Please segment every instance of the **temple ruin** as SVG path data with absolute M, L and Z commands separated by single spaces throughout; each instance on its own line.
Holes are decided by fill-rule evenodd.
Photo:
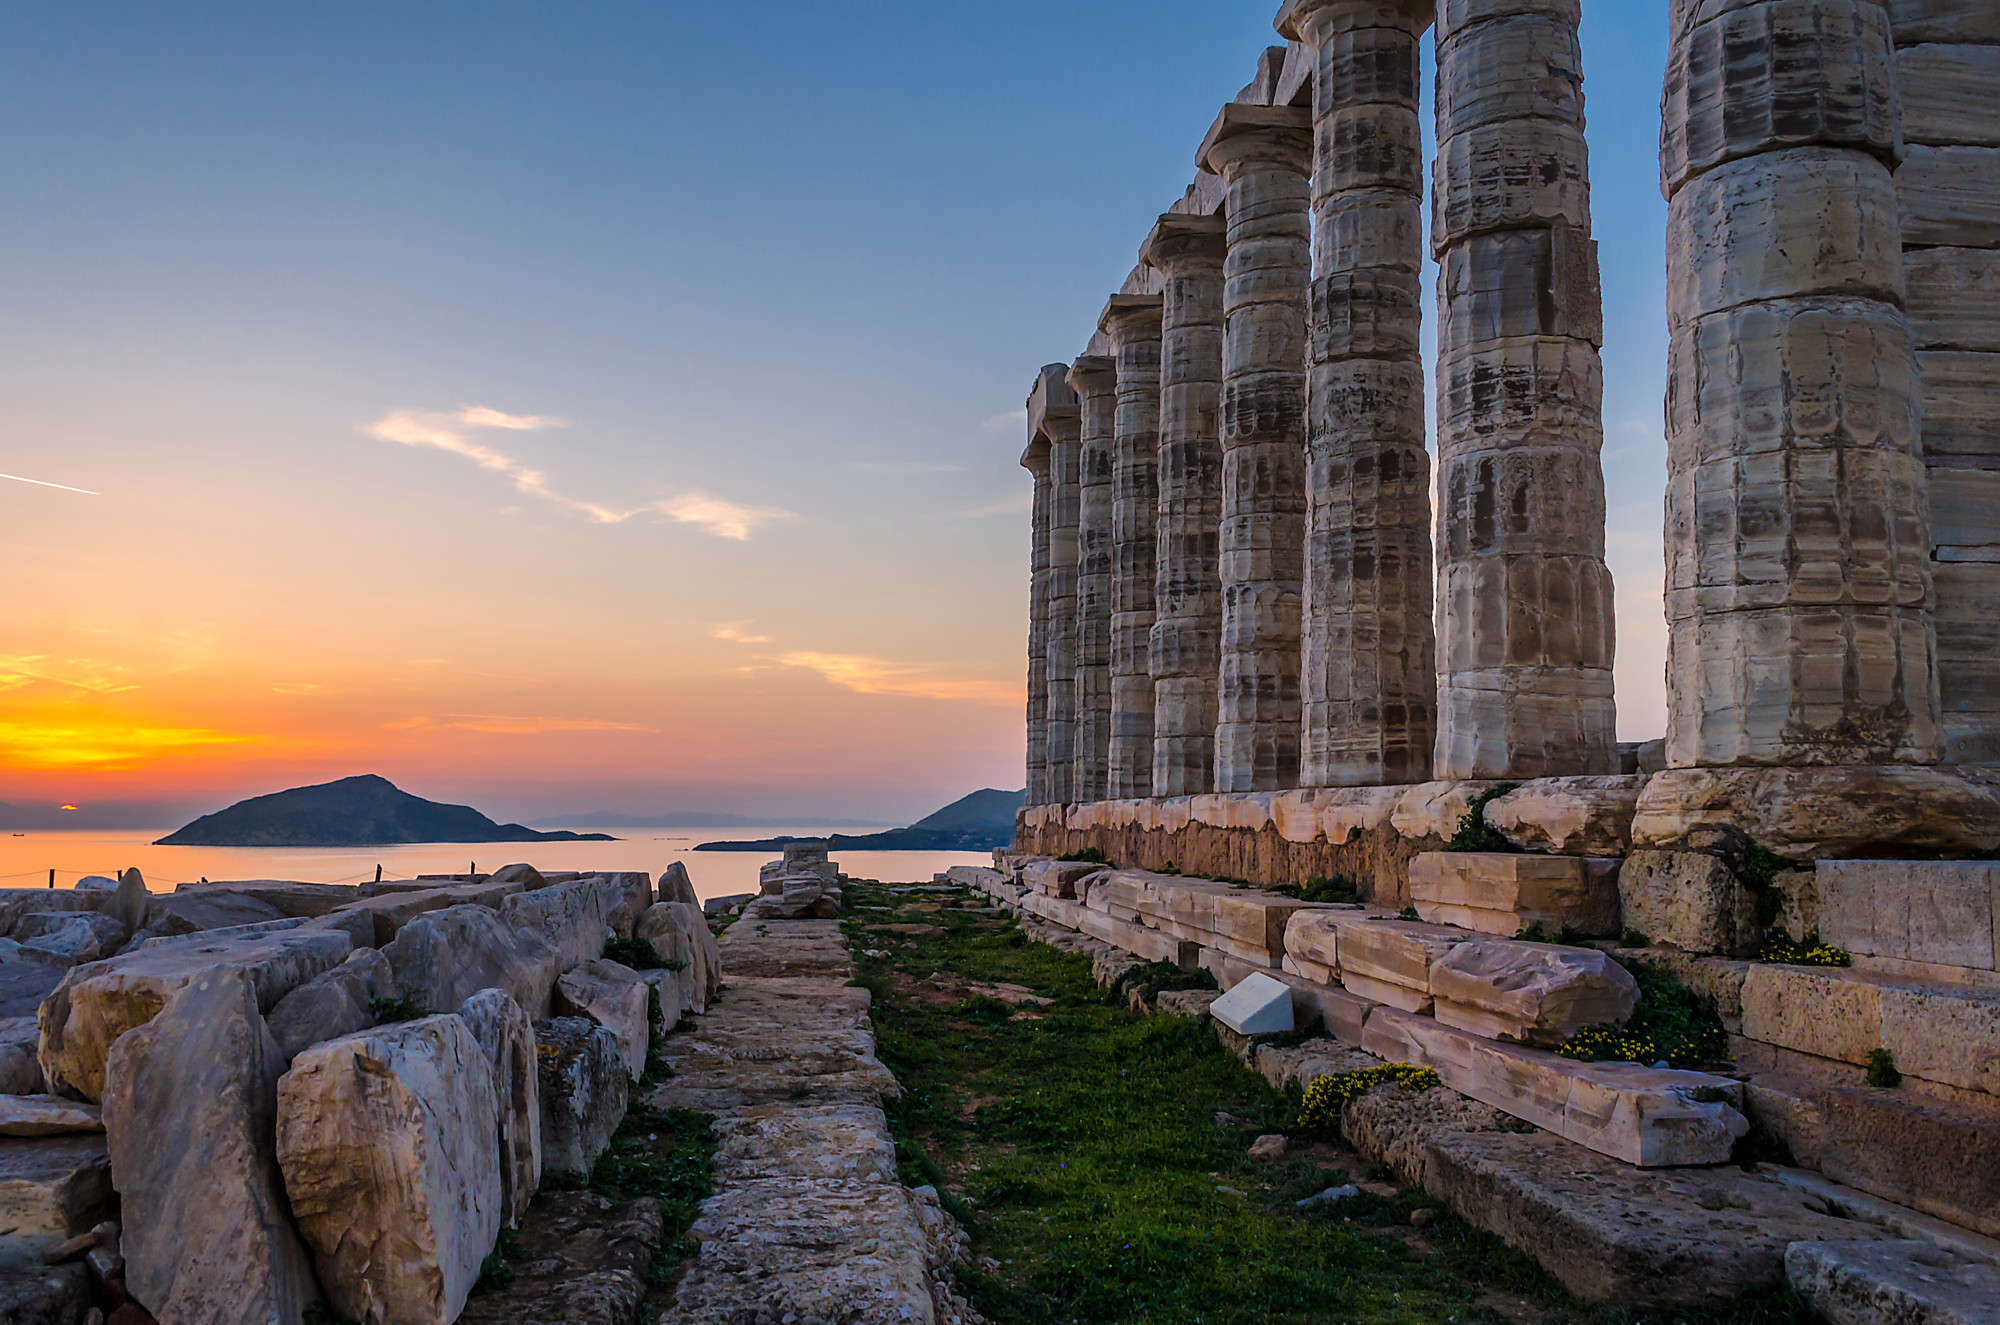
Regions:
M 1668 215 L 1665 536 L 1668 706 L 1663 740 L 1618 743 L 1601 422 L 1603 318 L 1592 224 L 1577 0 L 1287 0 L 1272 45 L 1195 152 L 1195 182 L 1158 217 L 1081 358 L 1042 369 L 1028 412 L 1038 520 L 1030 666 L 1028 798 L 1012 850 L 967 881 L 1026 913 L 1138 958 L 1211 970 L 1226 991 L 1250 983 L 1349 1049 L 1435 1069 L 1450 1088 L 1536 1127 L 1556 1158 L 1425 1152 L 1474 1222 L 1566 1219 L 1535 1165 L 1585 1165 L 1612 1192 L 1626 1166 L 1722 1166 L 1746 1131 L 1783 1140 L 1801 1171 L 1884 1207 L 1883 1228 L 2000 1258 L 2000 788 L 2000 124 L 1983 104 L 2000 86 L 2000 7 L 1987 0 L 1671 0 L 1658 151 Z M 1721 1016 L 1730 1060 L 1712 1076 L 1557 1057 L 1536 989 L 1595 990 L 1602 953 L 1665 967 Z M 1574 1246 L 1533 1249 L 1577 1291 L 1635 1301 L 1694 1301 L 1710 1289 L 1654 1283 L 1633 1263 L 1570 1271 L 1597 1246 L 1576 1230 Z M 1080 395 L 1089 468 L 1080 540 L 1109 590 L 1068 591 L 1070 472 L 1058 463 L 1079 410 Z M 1436 281 L 1435 456 L 1428 450 L 1420 289 L 1426 238 Z M 1419 127 L 1421 40 L 1434 42 L 1436 145 L 1428 161 Z M 1108 676 L 1073 664 L 1070 640 L 1108 640 Z M 1327 880 L 1354 885 L 1346 904 L 1313 898 Z

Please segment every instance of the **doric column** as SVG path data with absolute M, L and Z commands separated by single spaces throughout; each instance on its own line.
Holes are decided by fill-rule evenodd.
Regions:
M 1314 261 L 1310 315 L 1307 519 L 1302 657 L 1303 722 L 1301 784 L 1308 786 L 1406 784 L 1430 779 L 1436 729 L 1437 684 L 1432 602 L 1430 463 L 1426 445 L 1421 327 L 1423 149 L 1419 125 L 1420 35 L 1430 24 L 1432 0 L 1292 0 L 1278 18 L 1280 32 L 1314 49 Z
M 1115 800 L 1152 795 L 1154 692 L 1149 667 L 1150 634 L 1155 612 L 1157 481 L 1162 298 L 1158 295 L 1116 295 L 1108 303 L 1099 327 L 1111 338 L 1118 377 L 1113 462 L 1113 573 L 1111 591 L 1111 691 L 1112 721 L 1106 795 Z
M 1049 516 L 1050 482 L 1048 446 L 1044 438 L 1033 438 L 1020 461 L 1033 477 L 1030 608 L 1028 636 L 1026 722 L 1026 804 L 1047 804 L 1047 634 L 1049 575 Z
M 1439 502 L 1438 569 L 1439 726 L 1435 775 L 1440 778 L 1520 778 L 1617 772 L 1613 584 L 1604 560 L 1605 499 L 1601 463 L 1601 306 L 1589 209 L 1578 23 L 1581 0 L 1456 0 L 1443 6 L 1437 29 L 1437 153 L 1432 239 L 1441 268 L 1438 389 Z
M 1078 538 L 1079 552 L 1076 605 L 1076 708 L 1073 738 L 1073 799 L 1084 803 L 1106 798 L 1111 734 L 1111 600 L 1113 569 L 1113 469 L 1116 417 L 1116 364 L 1108 355 L 1083 355 L 1076 360 L 1067 379 L 1079 398 L 1081 411 L 1080 484 Z
M 1156 617 L 1151 633 L 1150 669 L 1155 691 L 1152 790 L 1157 797 L 1202 794 L 1213 790 L 1222 608 L 1218 561 L 1222 498 L 1218 418 L 1223 356 L 1223 294 L 1226 226 L 1220 217 L 1169 213 L 1160 218 L 1140 256 L 1164 278 L 1160 372 Z
M 1229 230 L 1224 300 L 1226 321 L 1222 402 L 1223 506 L 1220 565 L 1223 588 L 1223 625 L 1215 788 L 1219 793 L 1276 790 L 1297 786 L 1301 722 L 1300 647 L 1305 511 L 1305 354 L 1311 256 L 1308 170 L 1312 136 L 1309 110 L 1229 104 L 1212 127 L 1197 158 L 1198 165 L 1223 177 Z
M 1056 364 L 1044 368 L 1028 405 L 1032 435 L 1046 441 L 1049 459 L 1048 539 L 1049 555 L 1046 643 L 1047 734 L 1045 795 L 1053 803 L 1073 801 L 1072 744 L 1076 699 L 1075 648 L 1080 411 L 1076 397 L 1067 381 L 1068 365 Z
M 1668 615 L 1670 629 L 1668 762 L 1675 767 L 1928 763 L 1939 756 L 1938 689 L 1930 606 L 1931 548 L 1916 361 L 1905 311 L 1900 226 L 1891 170 L 1901 147 L 1889 10 L 1873 0 L 1770 0 L 1717 13 L 1677 2 L 1663 106 L 1662 183 L 1669 200 Z

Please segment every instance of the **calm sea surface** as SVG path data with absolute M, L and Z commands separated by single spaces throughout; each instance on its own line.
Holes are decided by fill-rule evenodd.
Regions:
M 351 884 L 374 878 L 378 864 L 387 879 L 409 879 L 425 873 L 458 873 L 475 863 L 481 872 L 519 861 L 547 870 L 644 871 L 658 878 L 672 860 L 683 860 L 699 896 L 704 898 L 756 891 L 758 867 L 776 853 L 693 852 L 695 844 L 710 840 L 812 835 L 812 830 L 719 828 L 709 829 L 631 830 L 621 840 L 609 842 L 452 844 L 332 849 L 168 847 L 151 845 L 172 828 L 148 832 L 33 832 L 18 836 L 0 832 L 0 889 L 46 885 L 53 868 L 58 888 L 72 888 L 79 877 L 91 874 L 114 876 L 128 866 L 140 869 L 152 891 L 171 892 L 178 883 L 200 880 L 274 879 Z M 962 852 L 840 852 L 834 857 L 848 875 L 890 882 L 926 882 L 948 866 L 991 864 L 990 854 Z

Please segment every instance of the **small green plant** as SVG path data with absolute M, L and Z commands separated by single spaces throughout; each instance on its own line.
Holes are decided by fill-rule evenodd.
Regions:
M 987 995 L 975 993 L 952 1005 L 947 1011 L 952 1015 L 969 1018 L 1005 1021 L 1013 1016 L 1016 1010 L 1014 1005 Z
M 1718 1060 L 1726 1054 L 1728 1036 L 1717 1014 L 1664 969 L 1643 961 L 1622 961 L 1640 990 L 1633 1016 L 1623 1025 L 1603 1024 L 1580 1030 L 1555 1050 L 1559 1055 L 1582 1061 L 1622 1061 L 1690 1067 Z
M 1170 876 L 1179 876 L 1183 873 L 1172 861 L 1168 861 L 1153 869 L 1151 873 Z
M 1340 903 L 1357 904 L 1362 900 L 1356 883 L 1345 875 L 1336 875 L 1330 878 L 1314 877 L 1306 879 L 1303 884 L 1276 884 L 1266 886 L 1265 891 L 1310 903 Z
M 607 938 L 601 955 L 607 960 L 613 961 L 636 971 L 661 970 L 678 971 L 686 968 L 688 962 L 678 959 L 670 961 L 661 958 L 651 942 L 644 938 Z
M 1470 802 L 1453 835 L 1445 844 L 1444 850 L 1451 852 L 1517 852 L 1517 848 L 1502 834 L 1486 822 L 1485 811 L 1491 802 L 1518 789 L 1518 783 L 1504 783 L 1479 794 Z
M 1345 1103 L 1380 1085 L 1393 1082 L 1414 1091 L 1428 1090 L 1439 1085 L 1441 1081 L 1434 1070 L 1405 1063 L 1397 1063 L 1316 1078 L 1306 1088 L 1298 1116 L 1299 1129 L 1314 1136 L 1329 1136 L 1337 1134 L 1341 1111 Z
M 1065 862 L 1094 864 L 1107 866 L 1112 864 L 1109 858 L 1100 850 L 1096 848 L 1085 848 L 1085 849 L 1058 857 L 1058 859 Z
M 492 1250 L 482 1261 L 479 1276 L 470 1292 L 476 1296 L 505 1290 L 514 1283 L 516 1276 L 511 1260 L 518 1250 L 518 1234 L 513 1228 L 502 1228 Z
M 1869 1052 L 1865 1080 L 1868 1085 L 1879 1088 L 1892 1089 L 1899 1087 L 1903 1079 L 1902 1075 L 1896 1068 L 1890 1050 L 1878 1048 Z
M 1757 959 L 1768 964 L 1782 964 L 1825 967 L 1846 967 L 1851 965 L 1851 957 L 1847 952 L 1822 942 L 1816 932 L 1808 933 L 1803 940 L 1795 941 L 1782 928 L 1768 932 Z
M 371 999 L 370 1010 L 378 1025 L 387 1025 L 413 1021 L 432 1015 L 430 1011 L 415 1000 L 406 997 L 398 996 Z
M 1398 914 L 1398 920 L 1422 922 L 1422 916 L 1413 905 L 1404 907 Z
M 1622 947 L 1630 949 L 1646 948 L 1651 946 L 1651 942 L 1648 936 L 1634 928 L 1625 927 L 1622 933 L 1620 942 Z
M 302 1316 L 302 1325 L 363 1325 L 360 1321 L 354 1318 L 335 1316 L 324 1303 L 316 1302 L 306 1307 Z
M 1205 969 L 1186 971 L 1172 963 L 1162 961 L 1137 965 L 1127 969 L 1112 983 L 1111 992 L 1116 1001 L 1124 1002 L 1136 991 L 1146 1003 L 1154 1003 L 1160 993 L 1172 990 L 1214 990 L 1220 988 L 1213 973 Z
M 1569 923 L 1563 924 L 1556 935 L 1550 936 L 1540 922 L 1536 921 L 1512 936 L 1518 941 L 1577 946 L 1589 937 Z

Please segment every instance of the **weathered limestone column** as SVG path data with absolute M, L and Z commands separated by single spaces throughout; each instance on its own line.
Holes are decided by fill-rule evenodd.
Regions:
M 1079 559 L 1076 604 L 1076 708 L 1073 738 L 1073 799 L 1084 804 L 1106 798 L 1111 732 L 1111 591 L 1113 572 L 1113 470 L 1116 416 L 1116 363 L 1109 355 L 1086 354 L 1077 359 L 1067 378 L 1080 400 L 1081 419 L 1079 524 L 1078 529 Z
M 1150 635 L 1155 615 L 1156 543 L 1162 296 L 1120 294 L 1108 302 L 1100 326 L 1111 339 L 1118 376 L 1113 465 L 1113 572 L 1111 592 L 1111 730 L 1106 795 L 1113 800 L 1152 795 L 1154 690 L 1149 668 Z
M 1678 0 L 1663 102 L 1662 179 L 1670 203 L 1667 292 L 1671 345 L 1668 397 L 1667 610 L 1670 628 L 1668 763 L 1674 768 L 1750 765 L 1870 765 L 1935 762 L 1939 752 L 1938 695 L 1931 612 L 1931 543 L 1916 361 L 1905 311 L 1902 240 L 1891 168 L 1902 151 L 1889 15 L 1875 0 L 1766 0 L 1699 21 L 1692 0 Z
M 1222 401 L 1223 511 L 1220 564 L 1223 589 L 1222 659 L 1216 744 L 1216 792 L 1285 790 L 1298 784 L 1300 733 L 1300 633 L 1305 532 L 1305 368 L 1307 312 L 1311 270 L 1308 168 L 1312 141 L 1310 112 L 1303 108 L 1231 104 L 1225 107 L 1203 143 L 1196 163 L 1225 181 L 1228 236 L 1224 300 L 1226 323 Z
M 1303 608 L 1301 785 L 1316 787 L 1418 783 L 1430 780 L 1436 727 L 1437 685 L 1432 603 L 1430 463 L 1426 445 L 1421 327 L 1423 148 L 1419 125 L 1420 37 L 1431 21 L 1432 0 L 1291 0 L 1277 19 L 1278 31 L 1314 50 L 1313 281 L 1310 308 L 1307 515 Z
M 1450 0 L 1439 15 L 1433 253 L 1441 266 L 1438 382 L 1439 492 L 1438 576 L 1439 722 L 1435 776 L 1448 779 L 1521 778 L 1618 772 L 1613 674 L 1615 630 L 1613 583 L 1604 560 L 1605 499 L 1601 463 L 1601 306 L 1589 208 L 1578 25 L 1581 0 Z
M 1213 790 L 1222 609 L 1218 561 L 1222 498 L 1218 412 L 1223 370 L 1223 294 L 1226 226 L 1220 217 L 1171 213 L 1161 216 L 1140 255 L 1160 272 L 1164 281 L 1160 375 L 1156 615 L 1150 638 L 1149 666 L 1155 697 L 1151 788 L 1155 796 L 1199 795 Z
M 1048 573 L 1046 647 L 1047 728 L 1045 793 L 1050 803 L 1073 801 L 1072 746 L 1076 699 L 1075 670 L 1076 584 L 1078 553 L 1080 414 L 1077 398 L 1067 382 L 1068 365 L 1045 366 L 1028 405 L 1032 435 L 1045 440 L 1049 456 Z
M 1032 439 L 1020 462 L 1033 476 L 1030 611 L 1028 638 L 1026 717 L 1026 804 L 1047 804 L 1047 652 L 1050 482 L 1048 444 L 1039 437 Z
M 1992 105 L 2000 84 L 2000 4 L 1892 6 L 1905 156 L 1895 175 L 1906 278 L 1906 307 L 1923 382 L 1923 439 L 1931 518 L 1931 550 L 1943 761 L 1952 765 L 2000 765 L 2000 547 L 2000 120 Z

